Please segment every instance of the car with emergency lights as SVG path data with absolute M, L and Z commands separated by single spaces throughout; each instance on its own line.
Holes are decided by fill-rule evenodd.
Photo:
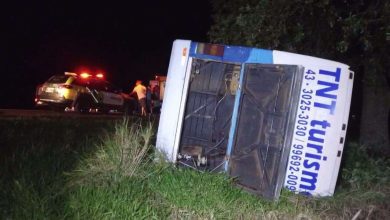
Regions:
M 104 75 L 100 73 L 93 75 L 94 74 L 84 73 L 79 74 L 68 72 L 62 75 L 54 75 L 42 84 L 37 86 L 35 101 L 36 107 L 47 107 L 58 110 L 70 112 L 72 111 L 85 113 L 90 112 L 101 112 L 103 113 L 118 112 L 129 114 L 133 113 L 137 106 L 137 102 L 135 98 L 123 92 L 105 79 Z

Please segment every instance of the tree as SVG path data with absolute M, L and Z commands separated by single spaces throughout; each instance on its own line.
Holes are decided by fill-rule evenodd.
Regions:
M 211 0 L 213 11 L 214 22 L 209 33 L 210 41 L 217 43 L 251 46 L 255 47 L 281 50 L 311 55 L 339 61 L 350 65 L 352 70 L 356 70 L 355 81 L 354 100 L 359 102 L 360 91 L 362 91 L 363 105 L 361 110 L 360 137 L 361 143 L 370 148 L 385 150 L 389 153 L 390 146 L 389 141 L 390 93 L 389 87 L 390 83 L 390 76 L 388 72 L 390 65 L 389 55 L 390 51 L 390 2 L 383 0 L 370 1 L 366 0 L 355 1 L 351 0 L 246 0 Z

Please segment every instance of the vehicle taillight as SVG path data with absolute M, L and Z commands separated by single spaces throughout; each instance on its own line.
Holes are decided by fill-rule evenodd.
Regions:
M 105 77 L 104 76 L 102 73 L 98 73 L 97 75 L 96 73 L 96 78 L 97 78 L 101 79 Z

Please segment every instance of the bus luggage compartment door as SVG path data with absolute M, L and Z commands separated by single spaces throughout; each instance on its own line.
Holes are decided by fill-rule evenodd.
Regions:
M 233 145 L 228 153 L 230 157 L 228 165 L 228 171 L 229 175 L 235 178 L 238 185 L 251 192 L 265 197 L 269 199 L 278 199 L 284 179 L 287 160 L 290 147 L 296 111 L 303 71 L 303 67 L 292 65 L 245 64 L 242 76 L 243 77 L 237 119 L 231 119 L 236 122 Z

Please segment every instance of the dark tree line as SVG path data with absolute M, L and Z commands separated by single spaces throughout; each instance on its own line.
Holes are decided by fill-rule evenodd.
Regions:
M 354 99 L 361 103 L 358 118 L 360 122 L 360 143 L 376 152 L 390 152 L 389 136 L 390 98 L 390 58 L 390 2 L 385 0 L 211 0 L 214 22 L 209 33 L 210 40 L 215 43 L 250 46 L 269 49 L 274 49 L 305 54 L 338 61 L 348 64 L 355 73 L 354 92 Z

